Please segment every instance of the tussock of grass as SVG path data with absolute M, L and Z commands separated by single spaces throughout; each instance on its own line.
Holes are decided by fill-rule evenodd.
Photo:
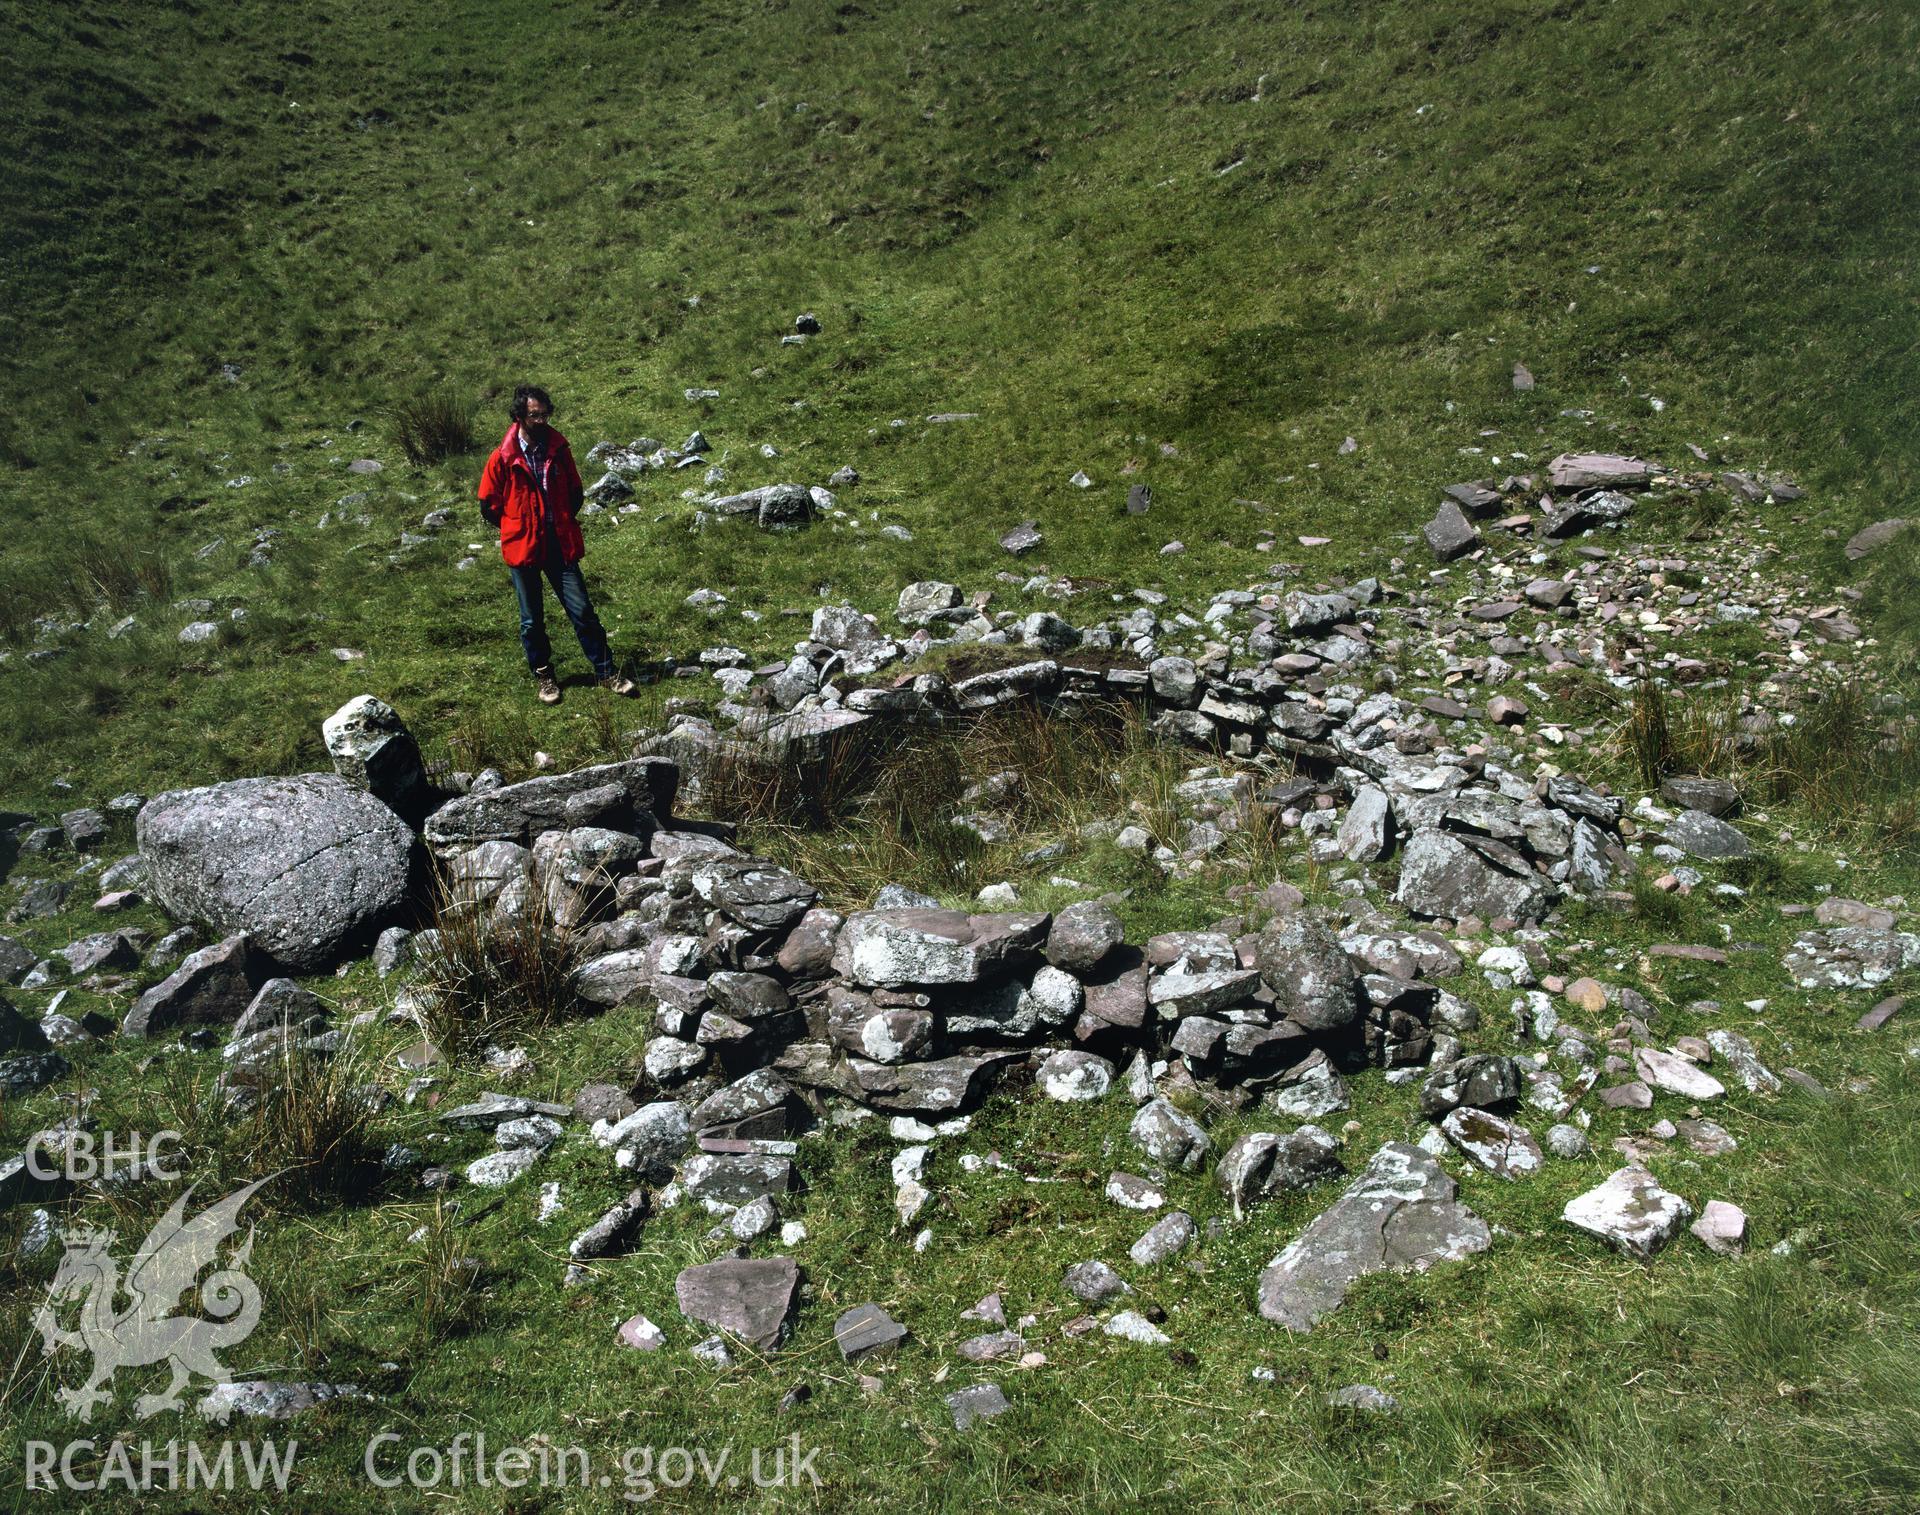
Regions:
M 1824 833 L 1897 855 L 1912 852 L 1920 842 L 1920 726 L 1904 707 L 1889 705 L 1884 694 L 1853 681 L 1828 685 L 1817 700 L 1799 708 L 1791 725 L 1781 725 L 1766 735 L 1751 765 L 1758 791 L 1767 802 L 1791 804 L 1808 815 Z
M 350 1039 L 335 1056 L 321 1057 L 299 1051 L 289 1042 L 270 1081 L 260 1092 L 257 1103 L 235 1128 L 235 1150 L 245 1171 L 255 1174 L 276 1173 L 275 1185 L 291 1202 L 308 1205 L 356 1201 L 367 1196 L 379 1183 L 381 1149 L 370 1133 L 381 1097 L 365 1058 Z
M 469 1326 L 475 1320 L 478 1303 L 478 1262 L 464 1250 L 455 1211 L 438 1198 L 424 1224 L 415 1259 L 414 1298 L 417 1308 L 417 1330 L 423 1341 L 437 1342 Z
M 1618 738 L 1641 783 L 1651 789 L 1674 771 L 1674 742 L 1668 715 L 1667 699 L 1662 686 L 1651 677 L 1643 676 L 1636 683 L 1624 718 L 1618 730 Z
M 438 903 L 432 915 L 433 943 L 422 951 L 413 984 L 425 1035 L 447 1057 L 456 1060 L 492 1042 L 554 1025 L 578 1007 L 571 981 L 571 952 L 564 933 L 553 919 L 543 891 L 528 884 L 525 910 L 516 924 L 497 924 L 491 908 L 463 899 L 442 880 L 437 887 Z
M 422 468 L 471 454 L 475 449 L 476 406 L 469 400 L 445 388 L 424 391 L 404 397 L 394 405 L 389 420 L 390 437 L 409 463 Z

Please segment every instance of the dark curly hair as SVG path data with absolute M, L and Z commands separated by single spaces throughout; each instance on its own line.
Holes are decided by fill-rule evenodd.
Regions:
M 550 420 L 555 413 L 555 407 L 549 395 L 543 388 L 533 385 L 520 385 L 515 390 L 509 410 L 510 418 L 516 422 L 525 421 L 528 403 L 537 401 L 544 407 Z

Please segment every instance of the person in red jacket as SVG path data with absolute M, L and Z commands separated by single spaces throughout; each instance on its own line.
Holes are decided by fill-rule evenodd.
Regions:
M 511 425 L 485 465 L 478 492 L 483 516 L 499 529 L 501 550 L 518 600 L 521 642 L 542 703 L 555 704 L 563 697 L 551 665 L 551 649 L 544 623 L 542 577 L 553 586 L 600 685 L 621 696 L 634 695 L 636 685 L 617 671 L 603 627 L 595 613 L 578 564 L 585 548 L 577 517 L 584 489 L 566 438 L 550 424 L 554 406 L 546 390 L 526 384 L 516 389 L 510 409 Z

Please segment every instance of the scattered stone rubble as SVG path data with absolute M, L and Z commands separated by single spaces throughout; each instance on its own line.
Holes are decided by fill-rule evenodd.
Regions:
M 849 606 L 822 606 L 790 659 L 752 671 L 728 648 L 712 718 L 683 713 L 626 761 L 504 785 L 485 777 L 437 790 L 397 713 L 363 696 L 326 723 L 336 774 L 249 780 L 157 796 L 138 809 L 138 856 L 121 879 L 186 924 L 145 959 L 178 966 L 137 998 L 120 1034 L 226 1038 L 227 1088 L 242 1102 L 292 1049 L 324 1056 L 341 1043 L 324 1003 L 279 974 L 321 970 L 368 948 L 418 1008 L 437 945 L 408 929 L 407 904 L 431 859 L 453 902 L 500 932 L 542 923 L 568 936 L 577 998 L 592 1008 L 648 1007 L 644 1090 L 590 1084 L 571 1107 L 501 1093 L 437 1116 L 443 1129 L 489 1133 L 496 1149 L 465 1167 L 467 1183 L 505 1187 L 534 1172 L 569 1128 L 583 1127 L 638 1186 L 569 1243 L 571 1283 L 631 1246 L 656 1208 L 697 1202 L 735 1251 L 678 1275 L 679 1313 L 715 1336 L 692 1349 L 717 1364 L 736 1346 L 778 1351 L 807 1290 L 791 1255 L 754 1256 L 754 1240 L 805 1236 L 782 1212 L 804 1186 L 798 1138 L 831 1111 L 859 1110 L 892 1119 L 897 1217 L 910 1229 L 932 1201 L 926 1158 L 1000 1083 L 1021 1082 L 1060 1102 L 1131 1099 L 1130 1138 L 1149 1176 L 1114 1172 L 1105 1193 L 1121 1207 L 1160 1211 L 1165 1172 L 1211 1170 L 1241 1224 L 1273 1196 L 1345 1178 L 1341 1140 L 1313 1123 L 1347 1107 L 1345 1080 L 1371 1068 L 1420 1085 L 1420 1143 L 1389 1142 L 1267 1266 L 1253 1295 L 1263 1318 L 1309 1331 L 1365 1273 L 1462 1261 L 1494 1242 L 1439 1159 L 1512 1183 L 1588 1153 L 1583 1102 L 1646 1110 L 1661 1096 L 1694 1103 L 1690 1117 L 1617 1142 L 1626 1166 L 1565 1206 L 1568 1225 L 1649 1259 L 1696 1215 L 1645 1171 L 1643 1156 L 1674 1139 L 1707 1156 L 1734 1143 L 1696 1104 L 1740 1092 L 1767 1098 L 1783 1085 L 1743 1035 L 1717 1026 L 1660 1046 L 1633 990 L 1551 977 L 1538 928 L 1569 898 L 1624 903 L 1623 886 L 1650 850 L 1685 888 L 1686 860 L 1747 856 L 1735 792 L 1717 780 L 1675 780 L 1631 808 L 1560 761 L 1592 732 L 1533 724 L 1523 670 L 1585 670 L 1621 689 L 1648 677 L 1697 682 L 1707 666 L 1656 642 L 1685 624 L 1764 618 L 1785 641 L 1781 679 L 1860 633 L 1836 606 L 1802 612 L 1777 595 L 1712 593 L 1695 564 L 1587 549 L 1569 581 L 1527 575 L 1529 541 L 1619 528 L 1644 492 L 1701 487 L 1641 459 L 1569 453 L 1545 477 L 1453 486 L 1425 534 L 1455 601 L 1379 583 L 1225 591 L 1196 619 L 1142 591 L 1121 614 L 1076 624 L 1051 611 L 997 618 L 955 585 L 919 582 L 900 593 L 895 630 Z M 1226 835 L 1263 815 L 1300 831 L 1313 861 L 1358 868 L 1341 910 L 1311 909 L 1288 884 L 1247 890 L 1243 915 L 1130 944 L 1109 905 L 963 911 L 908 897 L 842 916 L 804 878 L 740 850 L 731 828 L 675 815 L 721 757 L 745 751 L 815 762 L 889 721 L 937 722 L 1023 701 L 1067 719 L 1115 700 L 1139 704 L 1158 735 L 1216 759 L 1181 786 L 1192 824 L 1180 838 L 1108 832 L 1176 876 L 1203 868 Z M 1801 988 L 1868 988 L 1920 963 L 1920 939 L 1876 907 L 1831 900 L 1784 963 Z M 1466 972 L 1460 941 L 1488 929 L 1511 937 L 1472 965 L 1512 1001 L 1523 1055 L 1466 1051 L 1480 1012 L 1445 986 Z M 0 1085 L 37 1088 L 68 1072 L 52 1043 L 112 1029 L 29 1021 L 0 1001 Z M 826 490 L 777 485 L 702 501 L 702 509 L 787 526 L 833 506 Z M 596 501 L 624 499 L 631 474 L 704 460 L 698 432 L 682 447 L 597 448 Z M 840 1314 L 834 1336 L 849 1363 L 893 1351 L 909 1329 L 869 1302 Z M 150 944 L 103 932 L 66 948 L 64 972 L 102 976 L 133 970 Z M 1167 1265 L 1201 1239 L 1191 1216 L 1159 1214 L 1128 1256 L 1135 1270 Z M 1063 1289 L 1093 1309 L 1128 1297 L 1130 1284 L 1103 1260 L 1070 1268 Z M 1738 1251 L 1747 1217 L 1710 1199 L 1694 1232 L 1713 1251 Z M 110 831 L 100 812 L 72 811 L 42 845 L 96 850 Z M 1273 1116 L 1273 1125 L 1218 1151 L 1203 1117 L 1227 1109 Z M 1008 1407 L 994 1383 L 949 1396 L 962 1430 Z M 1102 1328 L 1132 1343 L 1168 1344 L 1159 1321 L 1126 1308 Z M 996 1329 L 961 1349 L 976 1362 L 1022 1357 L 1021 1333 Z M 20 985 L 54 968 L 0 937 L 0 976 Z M 927 650 L 977 642 L 978 667 L 915 672 Z M 1426 689 L 1395 670 L 1410 640 L 1432 649 Z M 17 1159 L 0 1166 L 0 1202 L 37 1195 Z M 1731 476 L 1742 498 L 1795 499 L 1790 484 Z M 635 1315 L 621 1340 L 656 1350 L 670 1334 Z M 997 794 L 960 821 L 993 840 Z M 1754 740 L 1772 718 L 1756 704 L 1738 724 Z M 1010 553 L 1040 545 L 1031 523 L 1007 536 Z M 1525 1107 L 1550 1125 L 1544 1144 L 1518 1117 Z M 996 1297 L 967 1315 L 1006 1326 Z

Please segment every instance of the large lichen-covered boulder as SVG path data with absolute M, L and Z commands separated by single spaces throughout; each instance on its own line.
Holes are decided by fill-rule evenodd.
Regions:
M 291 973 L 310 973 L 330 966 L 392 921 L 408 898 L 416 849 L 410 828 L 386 804 L 334 774 L 307 774 L 246 779 L 157 795 L 140 810 L 136 826 L 139 850 L 148 867 L 151 896 L 171 917 L 203 925 L 222 938 L 245 932 L 257 948 Z

